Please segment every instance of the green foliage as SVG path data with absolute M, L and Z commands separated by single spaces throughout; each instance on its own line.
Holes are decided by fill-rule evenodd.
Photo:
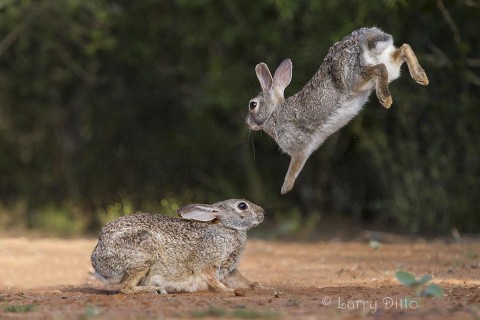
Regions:
M 91 305 L 86 306 L 82 315 L 80 315 L 80 319 L 82 320 L 85 320 L 94 318 L 98 317 L 101 313 L 101 309 L 98 306 L 90 304 Z
M 242 307 L 237 307 L 231 311 L 228 311 L 220 307 L 210 305 L 207 309 L 194 311 L 190 315 L 191 317 L 196 318 L 228 318 L 251 319 L 277 319 L 281 318 L 281 314 L 275 311 L 268 310 L 264 311 L 255 310 L 249 309 Z
M 67 207 L 68 211 L 64 211 L 63 209 L 50 206 L 43 209 L 34 216 L 32 227 L 36 229 L 42 230 L 47 233 L 55 235 L 68 236 L 77 236 L 82 234 L 85 229 L 85 220 L 81 218 L 82 212 L 74 207 Z
M 106 206 L 106 210 L 100 213 L 97 213 L 102 224 L 103 225 L 116 219 L 122 216 L 133 213 L 133 209 L 131 203 L 126 200 L 122 202 L 117 202 L 110 204 Z
M 367 224 L 373 221 L 411 233 L 430 232 L 445 233 L 456 227 L 461 232 L 476 232 L 480 226 L 475 205 L 480 184 L 480 145 L 476 139 L 480 134 L 478 87 L 480 83 L 478 64 L 480 44 L 476 23 L 480 10 L 478 5 L 460 0 L 431 2 L 395 0 L 363 2 L 359 1 L 267 0 L 252 2 L 230 2 L 200 0 L 151 1 L 18 0 L 2 2 L 0 8 L 0 224 L 7 227 L 13 223 L 55 232 L 64 229 L 66 233 L 97 230 L 103 223 L 138 210 L 164 211 L 173 215 L 176 207 L 191 202 L 213 202 L 232 197 L 245 197 L 264 206 L 270 221 L 278 225 L 278 234 L 295 233 L 306 225 L 313 230 L 320 220 L 334 215 L 348 217 L 354 221 Z M 357 27 L 376 25 L 393 35 L 397 45 L 408 42 L 416 52 L 430 79 L 430 85 L 425 88 L 415 85 L 405 69 L 402 78 L 390 84 L 395 105 L 389 110 L 382 110 L 373 94 L 361 115 L 327 141 L 309 160 L 290 195 L 280 198 L 279 191 L 289 158 L 280 154 L 274 142 L 263 134 L 248 131 L 244 123 L 248 100 L 260 90 L 254 72 L 254 65 L 263 60 L 273 68 L 285 57 L 293 58 L 294 79 L 286 92 L 287 96 L 299 91 L 318 68 L 329 47 Z
M 235 318 L 246 319 L 278 319 L 282 318 L 282 315 L 278 312 L 270 310 L 263 311 L 253 310 L 245 308 L 236 308 L 232 311 L 231 315 Z
M 222 317 L 226 315 L 226 310 L 220 307 L 210 305 L 207 309 L 194 311 L 190 315 L 195 318 L 216 317 Z
M 424 289 L 420 291 L 420 296 L 425 297 L 443 297 L 444 295 L 443 290 L 439 285 L 435 284 L 429 284 L 429 285 L 424 288 Z
M 3 308 L 5 312 L 20 313 L 25 313 L 29 312 L 34 311 L 36 306 L 32 304 L 29 304 L 25 305 L 8 305 Z
M 439 298 L 444 296 L 443 289 L 439 285 L 431 283 L 432 284 L 426 284 L 434 278 L 430 274 L 426 274 L 418 279 L 413 275 L 409 272 L 400 270 L 396 272 L 396 277 L 400 283 L 404 285 L 412 288 L 416 290 L 416 295 L 420 297 L 435 297 Z
M 432 279 L 432 275 L 426 274 L 421 278 L 417 280 L 411 273 L 404 271 L 397 271 L 396 274 L 396 278 L 403 284 L 410 287 L 417 287 L 423 285 Z

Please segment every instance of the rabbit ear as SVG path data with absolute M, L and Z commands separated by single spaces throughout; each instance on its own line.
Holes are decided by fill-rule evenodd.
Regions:
M 191 220 L 204 221 L 210 221 L 218 217 L 219 211 L 217 207 L 211 205 L 205 204 L 191 204 L 177 210 L 177 214 L 183 218 Z
M 257 77 L 260 83 L 261 87 L 263 91 L 269 91 L 272 87 L 273 80 L 270 72 L 268 67 L 265 63 L 261 63 L 256 65 L 255 69 Z
M 292 68 L 293 68 L 291 60 L 287 58 L 282 62 L 276 70 L 274 74 L 273 81 L 273 87 L 277 92 L 281 94 L 282 98 L 285 88 L 290 84 L 292 77 Z

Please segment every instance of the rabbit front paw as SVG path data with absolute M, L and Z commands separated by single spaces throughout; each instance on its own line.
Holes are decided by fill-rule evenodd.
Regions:
M 282 186 L 281 190 L 281 194 L 284 195 L 292 190 L 293 186 L 293 183 L 289 181 L 285 181 L 283 185 Z
M 135 286 L 131 287 L 126 287 L 121 289 L 120 291 L 121 293 L 130 295 L 131 294 L 141 294 L 145 293 L 152 294 L 167 294 L 166 290 L 164 288 L 155 286 Z

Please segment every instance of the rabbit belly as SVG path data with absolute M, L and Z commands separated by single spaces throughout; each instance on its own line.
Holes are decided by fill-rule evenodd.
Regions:
M 160 275 L 153 275 L 145 285 L 157 286 L 165 289 L 168 293 L 175 292 L 187 292 L 204 291 L 208 289 L 208 285 L 202 278 L 198 277 L 190 277 L 187 279 L 180 281 L 173 281 L 166 278 Z
M 365 90 L 357 94 L 350 96 L 346 101 L 342 103 L 340 108 L 327 120 L 325 124 L 320 127 L 315 133 L 312 138 L 312 141 L 309 145 L 307 154 L 310 154 L 320 147 L 321 144 L 332 134 L 337 131 L 344 126 L 359 113 L 363 106 L 366 102 L 371 91 L 372 90 Z

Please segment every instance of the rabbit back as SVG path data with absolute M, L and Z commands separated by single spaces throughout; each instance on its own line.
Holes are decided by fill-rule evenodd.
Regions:
M 329 133 L 328 120 L 338 114 L 345 113 L 345 118 L 350 119 L 361 109 L 375 85 L 374 81 L 365 82 L 362 71 L 364 67 L 382 63 L 386 65 L 390 81 L 399 78 L 401 63 L 392 61 L 391 55 L 396 49 L 394 45 L 392 36 L 375 27 L 370 28 L 361 28 L 356 30 L 331 46 L 318 71 L 300 92 L 286 100 L 284 104 L 295 109 L 303 110 L 303 114 L 296 115 L 297 120 L 306 122 L 300 126 L 309 129 L 309 135 L 319 128 Z M 349 121 L 341 121 L 337 129 Z M 340 110 L 344 108 L 348 110 Z
M 106 225 L 102 230 L 99 236 L 99 240 L 91 256 L 92 264 L 98 277 L 108 283 L 117 284 L 122 281 L 127 271 L 143 265 L 152 265 L 163 259 L 172 266 L 179 264 L 186 260 L 198 241 L 199 237 L 205 233 L 206 224 L 174 218 L 158 214 L 140 213 L 119 218 Z
M 393 43 L 393 37 L 389 34 L 384 32 L 378 28 L 374 27 L 370 28 L 361 28 L 354 31 L 330 47 L 330 48 L 321 66 L 320 72 L 323 74 L 323 78 L 330 76 L 336 87 L 341 91 L 349 94 L 364 90 L 373 89 L 372 82 L 359 87 L 363 81 L 362 74 L 362 69 L 366 66 L 376 65 L 382 63 L 386 65 L 390 81 L 399 78 L 401 62 L 395 63 L 391 57 L 392 54 L 396 49 Z

